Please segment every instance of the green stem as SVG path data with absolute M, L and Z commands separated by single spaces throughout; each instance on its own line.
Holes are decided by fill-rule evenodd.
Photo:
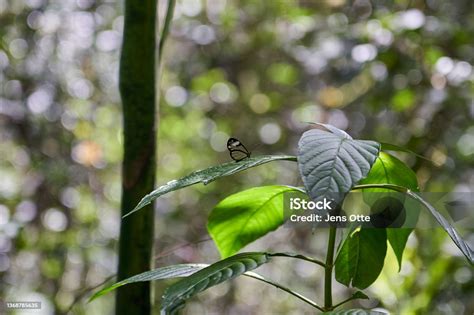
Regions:
M 303 255 L 299 254 L 287 253 L 270 253 L 267 255 L 274 257 L 283 257 L 294 258 L 304 260 L 321 266 L 325 268 L 326 266 L 327 265 L 323 262 L 313 258 Z
M 410 192 L 410 190 L 408 188 L 396 185 L 390 184 L 364 184 L 362 185 L 357 185 L 351 188 L 353 189 L 350 190 L 360 190 L 374 188 L 381 188 L 388 189 L 404 193 Z
M 158 46 L 158 62 L 161 67 L 161 62 L 165 43 L 168 35 L 174 12 L 175 4 L 175 0 L 168 0 L 167 10 L 166 12 L 165 19 Z
M 313 301 L 298 293 L 284 286 L 267 279 L 263 277 L 258 274 L 250 272 L 247 272 L 243 274 L 248 277 L 256 279 L 262 281 L 286 292 L 294 296 L 308 304 L 321 311 L 324 312 L 324 309 L 318 305 Z
M 334 309 L 350 301 L 357 299 L 360 299 L 357 297 L 351 296 L 351 297 L 338 303 L 332 307 Z
M 326 260 L 325 267 L 325 271 L 324 294 L 324 309 L 328 311 L 333 310 L 332 299 L 332 275 L 333 265 L 334 253 L 336 237 L 336 227 L 330 227 L 329 232 L 328 244 Z
M 157 0 L 125 0 L 123 39 L 120 62 L 119 81 L 119 88 L 122 101 L 123 115 L 123 150 L 122 177 L 121 216 L 126 215 L 141 199 L 145 195 L 154 188 L 156 160 L 156 135 L 157 123 L 156 119 L 155 84 L 155 29 Z M 117 281 L 122 280 L 145 271 L 150 270 L 153 251 L 154 229 L 154 215 L 153 206 L 149 205 L 146 210 L 121 222 L 118 249 L 118 264 Z M 152 314 L 151 286 L 149 282 L 143 282 L 120 288 L 116 291 L 115 315 L 139 314 L 144 315 Z

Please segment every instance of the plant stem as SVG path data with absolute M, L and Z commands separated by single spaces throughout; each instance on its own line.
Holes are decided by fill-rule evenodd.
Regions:
M 363 185 L 357 185 L 351 188 L 353 189 L 350 190 L 360 190 L 374 188 L 381 188 L 388 189 L 404 193 L 410 192 L 410 189 L 406 188 L 406 187 L 390 184 L 365 184 Z
M 332 300 L 332 276 L 333 264 L 334 254 L 336 235 L 336 227 L 331 226 L 329 230 L 329 236 L 328 240 L 327 253 L 325 267 L 325 271 L 324 294 L 324 308 L 327 312 L 333 309 Z
M 157 0 L 125 0 L 123 42 L 121 51 L 119 77 L 119 89 L 122 102 L 123 116 L 123 147 L 122 180 L 121 215 L 126 215 L 141 199 L 145 195 L 154 188 L 156 161 L 156 138 L 157 122 L 156 118 L 155 43 L 155 29 Z M 140 213 L 121 222 L 118 249 L 118 264 L 117 281 L 122 280 L 145 271 L 150 270 L 153 251 L 154 231 L 154 207 L 150 205 Z M 115 314 L 120 315 L 136 314 L 145 315 L 152 314 L 151 286 L 149 282 L 141 282 L 125 287 L 121 287 L 116 291 Z
M 332 307 L 334 309 L 348 302 L 356 299 L 360 299 L 359 297 L 351 296 L 351 297 L 338 303 Z
M 326 266 L 326 264 L 321 261 L 318 260 L 304 255 L 299 254 L 287 253 L 268 253 L 269 256 L 276 257 L 283 257 L 294 258 L 304 260 L 321 266 L 325 268 Z
M 251 272 L 247 272 L 243 274 L 245 275 L 245 276 L 259 280 L 271 285 L 288 293 L 307 303 L 317 309 L 323 312 L 324 312 L 324 309 L 318 305 L 313 301 L 298 293 L 284 286 L 274 282 L 261 276 L 261 275 Z

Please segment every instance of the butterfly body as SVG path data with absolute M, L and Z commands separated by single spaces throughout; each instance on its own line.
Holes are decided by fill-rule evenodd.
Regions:
M 238 162 L 242 160 L 250 157 L 251 153 L 238 139 L 234 138 L 230 138 L 227 142 L 227 148 L 229 151 L 230 156 L 234 161 Z

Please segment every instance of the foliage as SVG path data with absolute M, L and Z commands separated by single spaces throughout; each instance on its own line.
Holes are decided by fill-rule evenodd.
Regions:
M 121 286 L 131 283 L 166 279 L 184 277 L 188 276 L 206 267 L 206 264 L 180 264 L 178 265 L 168 266 L 148 271 L 131 277 L 118 282 L 99 291 L 90 298 L 90 302 L 91 301 Z
M 206 185 L 220 177 L 228 176 L 247 169 L 253 167 L 273 161 L 282 160 L 295 161 L 297 158 L 290 156 L 263 156 L 253 157 L 237 162 L 230 162 L 217 166 L 212 167 L 202 170 L 196 171 L 184 177 L 177 180 L 173 180 L 161 186 L 143 198 L 133 210 L 128 213 L 125 217 L 139 210 L 160 196 L 175 190 L 199 183 Z
M 330 132 L 314 129 L 305 132 L 302 136 L 299 142 L 299 147 L 298 162 L 301 175 L 307 192 L 313 200 L 332 194 L 340 194 L 340 197 L 349 192 L 354 185 L 367 176 L 379 153 L 380 146 L 377 142 L 371 141 L 354 140 L 346 133 L 336 128 L 332 127 Z
M 377 160 L 367 177 L 360 182 L 360 184 L 392 184 L 402 186 L 414 191 L 418 191 L 418 184 L 416 174 L 408 167 L 394 156 L 381 152 Z M 391 195 L 389 190 L 379 189 L 367 189 L 363 190 L 365 202 L 372 205 L 376 200 L 369 200 L 374 198 L 389 197 L 395 198 L 405 204 L 410 211 L 405 211 L 408 215 L 407 221 L 412 221 L 416 222 L 418 215 L 419 207 L 416 203 L 408 201 L 398 193 Z M 397 258 L 400 271 L 402 260 L 403 252 L 412 228 L 392 228 L 386 229 L 387 238 Z
M 283 194 L 291 192 L 300 192 L 300 190 L 286 186 L 264 186 L 250 189 L 237 193 L 228 197 L 219 203 L 210 213 L 207 226 L 210 234 L 217 246 L 222 257 L 227 257 L 237 252 L 246 245 L 256 240 L 277 228 L 284 223 L 284 214 L 282 209 L 283 199 Z
M 364 189 L 363 199 L 374 209 L 378 202 L 385 197 L 373 193 L 389 192 L 389 198 L 393 191 L 404 193 L 425 206 L 438 221 L 472 264 L 472 250 L 457 234 L 453 227 L 427 202 L 410 190 L 418 188 L 416 176 L 404 163 L 389 154 L 379 151 L 380 146 L 377 142 L 354 140 L 341 130 L 329 125 L 324 125 L 325 130 L 313 129 L 304 133 L 299 142 L 298 165 L 307 190 L 286 186 L 265 186 L 249 189 L 230 196 L 219 203 L 212 211 L 208 220 L 208 229 L 224 259 L 195 272 L 184 271 L 188 276 L 169 287 L 165 292 L 161 305 L 162 314 L 174 314 L 183 307 L 186 300 L 210 287 L 231 279 L 268 262 L 270 257 L 275 256 L 307 260 L 325 268 L 325 303 L 323 307 L 291 290 L 257 275 L 253 277 L 275 286 L 301 299 L 320 311 L 330 311 L 351 300 L 369 298 L 363 293 L 358 291 L 348 299 L 336 304 L 332 304 L 332 291 L 331 280 L 334 267 L 337 281 L 347 286 L 365 289 L 375 282 L 383 268 L 387 250 L 387 241 L 391 244 L 400 266 L 407 239 L 413 229 L 380 228 L 368 227 L 358 223 L 349 224 L 349 233 L 343 238 L 335 261 L 333 260 L 335 241 L 335 227 L 330 227 L 326 263 L 297 254 L 271 253 L 243 253 L 229 257 L 245 246 L 279 227 L 285 222 L 283 194 L 290 193 L 307 194 L 314 201 L 333 193 L 342 193 L 344 198 L 351 189 Z M 199 171 L 197 174 L 212 174 L 208 178 L 216 179 L 229 174 L 221 171 L 229 168 L 229 163 L 211 168 L 213 172 Z M 166 278 L 160 276 L 165 269 L 161 268 L 144 275 L 137 275 L 135 279 L 145 281 Z M 105 288 L 94 295 L 99 296 L 119 286 L 136 280 L 130 279 Z M 418 212 L 416 205 L 406 203 L 406 212 Z M 180 275 L 181 265 L 168 267 Z M 182 185 L 178 184 L 175 189 L 188 186 L 186 180 L 181 179 Z M 192 180 L 191 184 L 204 179 L 201 175 L 199 180 Z M 184 178 L 193 178 L 192 174 Z M 236 168 L 232 168 L 232 172 L 236 172 Z M 259 161 L 257 156 L 253 161 Z
M 383 268 L 387 246 L 387 235 L 385 229 L 362 229 L 356 231 L 346 238 L 338 255 L 335 266 L 336 277 L 337 281 L 347 286 L 351 285 L 360 289 L 364 289 L 371 285 L 376 280 Z
M 196 272 L 169 287 L 164 293 L 161 308 L 162 314 L 175 314 L 177 310 L 183 307 L 185 301 L 198 293 L 207 289 L 220 283 L 234 278 L 242 274 L 247 271 L 253 270 L 263 264 L 268 262 L 269 258 L 265 253 L 243 253 L 220 261 Z
M 385 143 L 395 143 L 428 158 L 432 163 L 395 149 L 392 153 L 416 173 L 421 191 L 472 191 L 473 130 L 472 125 L 472 66 L 474 62 L 470 41 L 474 34 L 472 1 L 299 1 L 178 0 L 163 59 L 157 175 L 159 184 L 205 167 L 230 161 L 224 147 L 228 136 L 235 136 L 248 143 L 253 155 L 289 153 L 294 156 L 298 138 L 307 127 L 304 121 L 324 121 L 344 130 L 357 139 L 377 139 L 386 150 Z M 13 300 L 25 292 L 35 294 L 53 313 L 104 314 L 112 310 L 112 294 L 88 304 L 83 303 L 85 289 L 95 287 L 115 273 L 120 200 L 122 144 L 121 110 L 117 86 L 117 72 L 123 22 L 123 6 L 118 2 L 90 1 L 0 1 L 0 79 L 2 83 L 0 98 L 0 296 Z M 379 306 L 397 314 L 421 313 L 470 314 L 474 312 L 472 272 L 461 255 L 447 255 L 458 251 L 441 228 L 413 231 L 404 251 L 402 273 L 395 272 L 399 267 L 389 249 L 382 275 L 366 292 L 379 301 Z M 207 211 L 228 196 L 247 188 L 280 184 L 300 185 L 295 163 L 279 162 L 241 172 L 209 186 L 197 185 L 156 199 L 157 266 L 181 262 L 218 260 L 218 254 L 211 243 L 200 242 L 206 235 Z M 189 313 L 200 313 L 204 304 L 214 313 L 226 313 L 236 299 L 246 298 L 249 303 L 235 311 L 241 313 L 312 312 L 296 299 L 274 299 L 273 290 L 260 287 L 258 296 L 247 283 L 222 284 L 225 297 L 203 296 L 188 306 Z M 252 245 L 256 247 L 285 245 L 288 249 L 308 255 L 323 255 L 319 240 L 325 240 L 322 232 L 294 233 L 282 230 Z M 279 273 L 282 282 L 306 292 L 315 288 L 315 274 L 303 269 L 297 259 L 285 266 L 296 273 Z M 469 237 L 473 230 L 459 222 L 454 223 L 460 234 Z M 268 273 L 277 273 L 280 265 L 267 265 Z M 343 285 L 334 287 L 338 295 L 345 293 Z

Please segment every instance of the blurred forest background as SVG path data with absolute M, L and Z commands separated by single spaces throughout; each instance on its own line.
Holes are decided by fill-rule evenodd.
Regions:
M 422 191 L 474 191 L 474 6 L 471 0 L 442 1 L 294 0 L 259 1 L 243 0 L 179 0 L 163 60 L 158 148 L 158 185 L 195 170 L 230 160 L 225 146 L 229 136 L 238 137 L 255 154 L 295 153 L 297 140 L 310 121 L 331 123 L 357 137 L 402 145 L 435 161 L 436 165 L 407 155 L 401 156 L 416 171 Z M 115 275 L 117 259 L 115 248 L 119 232 L 120 168 L 122 153 L 121 108 L 117 85 L 123 18 L 123 2 L 84 0 L 0 0 L 0 301 L 43 301 L 43 314 L 112 314 L 113 293 L 88 304 L 89 290 Z M 367 293 L 375 298 L 353 306 L 384 308 L 396 314 L 474 314 L 474 272 L 442 229 L 418 229 L 410 238 L 400 274 L 392 251 L 389 249 L 383 274 Z M 156 203 L 156 266 L 184 262 L 211 262 L 220 258 L 205 229 L 207 214 L 220 199 L 243 188 L 275 183 L 295 185 L 300 183 L 295 162 L 276 162 L 206 186 L 200 185 L 164 196 Z M 311 308 L 282 292 L 249 279 L 238 279 L 205 292 L 189 302 L 184 314 L 312 314 Z M 278 260 L 261 268 L 261 273 L 320 301 L 323 271 L 301 261 Z M 248 248 L 299 251 L 318 257 L 324 253 L 326 231 L 310 232 L 282 228 Z M 347 296 L 349 291 L 336 283 L 336 300 Z M 161 23 L 166 2 L 159 0 Z M 156 285 L 157 302 L 164 286 Z M 473 230 L 467 237 L 473 244 Z

